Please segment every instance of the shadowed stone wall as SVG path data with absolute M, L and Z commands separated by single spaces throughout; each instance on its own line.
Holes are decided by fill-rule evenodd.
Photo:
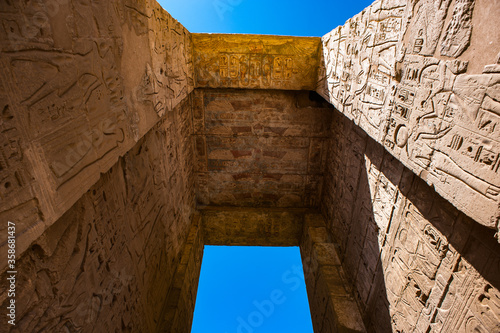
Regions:
M 418 332 L 494 332 L 500 330 L 500 246 L 493 236 L 495 232 L 475 222 L 451 205 L 352 122 L 336 111 L 333 118 L 332 133 L 323 194 L 322 210 L 336 243 L 342 264 L 349 279 L 353 284 L 367 329 L 376 332 L 401 331 Z
M 337 332 L 366 332 L 359 308 L 353 296 L 352 284 L 348 280 L 338 256 L 338 250 L 326 226 L 324 218 L 319 214 L 309 214 L 304 216 L 303 229 L 300 247 L 305 280 L 314 332 L 324 333 Z
M 184 248 L 182 252 L 180 261 L 177 266 L 173 280 L 165 299 L 158 323 L 157 332 L 165 333 L 169 332 L 176 333 L 187 333 L 191 332 L 201 267 L 204 245 L 203 233 L 201 228 L 200 215 L 196 213 L 192 221 Z

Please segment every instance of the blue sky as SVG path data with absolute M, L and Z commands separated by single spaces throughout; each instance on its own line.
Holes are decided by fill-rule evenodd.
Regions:
M 205 246 L 192 329 L 192 333 L 277 333 L 281 332 L 298 333 L 313 333 L 299 247 L 243 247 Z
M 322 36 L 340 25 L 344 24 L 346 20 L 361 11 L 373 2 L 365 0 L 350 1 L 346 0 L 341 1 L 337 0 L 242 0 L 159 0 L 158 2 L 175 18 L 180 21 L 190 32 L 233 33 L 267 34 L 280 35 L 309 36 Z

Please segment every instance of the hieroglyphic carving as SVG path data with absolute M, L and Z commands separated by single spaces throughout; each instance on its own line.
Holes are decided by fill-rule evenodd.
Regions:
M 285 37 L 277 36 L 227 35 L 219 34 L 213 35 L 193 34 L 194 54 L 196 73 L 196 87 L 283 89 L 291 89 L 295 90 L 310 89 L 314 84 L 317 67 L 313 67 L 318 60 L 317 56 L 319 45 L 319 40 L 315 38 Z
M 475 2 L 474 0 L 461 0 L 455 2 L 452 18 L 448 25 L 441 44 L 441 55 L 452 57 L 457 57 L 461 55 L 469 45 L 472 31 L 472 14 Z
M 430 326 L 433 330 L 438 331 L 477 332 L 492 332 L 500 330 L 500 294 L 498 290 L 489 283 L 464 259 L 460 259 L 454 270 L 450 272 L 448 284 L 443 290 L 442 297 L 430 321 Z
M 174 106 L 178 104 L 187 94 L 191 92 L 193 85 L 191 53 L 191 38 L 189 32 L 177 21 L 173 18 L 156 3 L 154 3 L 149 21 L 149 35 L 152 63 L 146 65 L 144 80 L 142 87 L 142 98 L 152 102 L 155 110 L 161 118 L 166 111 L 172 111 Z
M 23 157 L 23 153 L 21 143 L 21 138 L 14 112 L 6 97 L 2 94 L 0 97 L 0 117 L 1 121 L 0 126 L 0 134 L 2 138 L 1 142 L 0 151 L 0 194 L 2 201 L 6 201 L 11 197 L 13 192 L 17 192 L 26 186 L 29 180 L 25 170 L 22 165 Z
M 444 20 L 447 14 L 451 0 L 438 1 L 428 0 L 422 0 L 417 2 L 413 9 L 413 15 L 409 28 L 409 39 L 407 47 L 407 53 L 412 54 L 416 54 L 424 56 L 431 56 L 435 53 L 444 24 Z
M 44 228 L 44 219 L 39 201 L 32 195 L 33 177 L 29 162 L 24 153 L 25 143 L 21 121 L 16 105 L 13 105 L 7 95 L 7 86 L 3 80 L 0 84 L 0 208 L 0 219 L 4 221 L 17 221 L 17 226 L 16 250 L 20 252 L 25 250 L 33 239 L 41 235 Z M 7 251 L 7 223 L 0 225 L 0 249 Z M 8 263 L 3 260 L 1 269 Z
M 57 186 L 59 187 L 87 167 L 102 159 L 126 140 L 126 130 L 125 117 L 127 108 L 123 100 L 123 93 L 115 63 L 114 46 L 107 41 L 89 44 L 89 48 L 82 54 L 55 54 L 45 51 L 19 51 L 8 55 L 13 80 L 19 86 L 29 86 L 20 93 L 20 105 L 27 111 L 30 139 L 39 140 L 49 164 L 49 168 L 56 179 Z M 79 65 L 97 69 L 93 72 L 80 73 Z M 38 72 L 35 80 L 31 77 L 33 70 Z
M 394 63 L 396 52 L 397 43 L 403 28 L 403 6 L 389 3 L 384 8 L 379 0 L 361 13 L 348 20 L 345 25 L 336 29 L 323 37 L 323 54 L 326 70 L 326 88 L 328 92 L 325 97 L 329 100 L 347 116 L 357 123 L 362 124 L 364 129 L 373 137 L 378 138 L 381 134 L 382 123 L 386 117 L 386 112 L 384 108 L 388 95 L 387 87 L 396 71 Z
M 298 69 L 294 64 L 294 60 L 291 56 L 256 54 L 240 54 L 220 53 L 219 58 L 218 67 L 221 87 L 229 87 L 239 85 L 246 87 L 259 87 L 267 88 L 271 86 L 281 87 L 285 87 L 291 84 L 295 74 L 298 74 Z
M 437 191 L 457 207 L 482 224 L 492 228 L 499 228 L 500 179 L 498 172 L 500 160 L 500 136 L 498 129 L 500 104 L 499 91 L 500 74 L 497 64 L 486 66 L 483 73 L 467 73 L 469 60 L 476 61 L 473 57 L 445 60 L 439 58 L 438 43 L 443 56 L 459 57 L 470 43 L 473 16 L 472 12 L 475 5 L 473 0 L 456 1 L 452 9 L 449 1 L 433 1 L 421 0 L 408 5 L 403 1 L 377 1 L 373 4 L 338 28 L 323 37 L 323 53 L 326 78 L 320 77 L 319 81 L 322 85 L 317 90 L 344 114 L 362 128 L 373 138 L 381 143 L 396 157 L 430 184 L 434 185 Z M 446 15 L 452 15 L 448 28 L 444 29 Z M 491 46 L 497 53 L 500 43 Z
M 192 162 L 191 145 L 183 145 L 189 137 L 191 127 L 188 115 L 189 103 L 182 103 L 174 111 L 171 121 L 162 120 L 147 134 L 58 220 L 43 232 L 22 255 L 16 256 L 18 268 L 16 295 L 16 325 L 11 328 L 4 324 L 0 332 L 73 331 L 86 331 L 94 329 L 105 332 L 114 330 L 150 332 L 156 331 L 161 312 L 169 286 L 173 284 L 175 268 L 181 261 L 180 256 L 190 224 L 194 203 L 193 175 L 191 169 L 184 169 L 183 164 Z M 32 227 L 29 221 L 38 215 L 27 204 L 18 208 L 27 214 L 17 214 L 16 231 L 30 233 L 22 224 Z M 0 284 L 0 297 L 3 308 L 9 301 L 6 274 L 4 271 Z M 2 213 L 0 217 L 4 222 L 11 217 Z M 188 280 L 198 281 L 196 274 Z
M 36 47 L 45 48 L 53 47 L 55 43 L 53 30 L 50 21 L 60 10 L 60 6 L 68 5 L 69 0 L 60 0 L 58 1 L 50 1 L 46 3 L 35 1 L 26 2 L 8 1 L 3 1 L 0 5 L 0 43 L 2 50 L 14 50 L 22 49 L 28 43 Z
M 356 126 L 348 127 L 353 123 L 339 113 L 333 117 L 331 146 L 325 178 L 322 210 L 328 218 L 328 225 L 340 247 L 341 259 L 345 270 L 356 290 L 356 295 L 364 311 L 364 322 L 369 331 L 434 332 L 497 332 L 500 313 L 498 295 L 500 264 L 499 245 L 493 238 L 493 231 L 479 225 L 455 209 L 374 140 L 368 139 L 368 145 L 363 141 Z M 359 184 L 345 176 L 352 169 L 358 169 L 356 173 Z M 454 137 L 452 147 L 456 148 L 463 144 L 459 137 Z M 360 148 L 362 157 L 358 160 L 354 157 Z M 355 147 L 358 142 L 362 148 Z M 343 212 L 353 210 L 352 214 Z
M 390 245 L 391 253 L 384 261 L 384 273 L 389 301 L 392 309 L 391 314 L 394 330 L 426 331 L 433 321 L 443 295 L 447 289 L 450 277 L 459 257 L 447 240 L 430 222 L 426 221 L 416 207 L 411 203 L 407 203 L 402 212 L 402 216 L 395 219 L 401 221 L 393 227 Z
M 403 65 L 401 83 L 397 85 L 392 105 L 392 113 L 387 125 L 387 132 L 384 142 L 387 149 L 428 182 L 434 184 L 438 192 L 450 199 L 459 208 L 471 216 L 477 217 L 480 223 L 496 228 L 495 213 L 499 201 L 500 187 L 497 165 L 500 149 L 499 134 L 494 130 L 499 119 L 495 111 L 499 102 L 487 94 L 496 95 L 495 89 L 500 76 L 496 74 L 485 74 L 473 75 L 463 74 L 467 65 L 459 61 L 440 61 L 429 57 L 425 61 L 407 56 Z M 456 187 L 462 188 L 463 194 L 456 195 Z M 470 200 L 471 196 L 478 200 Z
M 1 162 L 9 176 L 3 176 L 5 188 L 12 192 L 18 185 L 27 189 L 1 201 L 0 213 L 10 211 L 9 216 L 13 221 L 23 218 L 23 213 L 14 209 L 16 204 L 34 203 L 38 213 L 32 216 L 43 216 L 43 221 L 25 223 L 37 232 L 26 233 L 27 244 L 39 236 L 42 230 L 51 224 L 79 199 L 99 178 L 101 173 L 106 171 L 122 156 L 168 111 L 172 111 L 193 89 L 191 54 L 191 38 L 189 32 L 153 1 L 120 0 L 104 1 L 49 0 L 24 2 L 10 1 L 0 3 L 0 69 L 3 87 L 1 91 L 3 127 L 9 125 L 11 129 L 3 131 Z M 19 163 L 14 166 L 14 157 Z

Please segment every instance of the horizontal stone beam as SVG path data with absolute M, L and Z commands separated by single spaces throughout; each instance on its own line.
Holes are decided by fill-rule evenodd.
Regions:
M 319 62 L 319 57 L 321 42 L 320 38 L 314 37 L 301 37 L 254 35 L 220 34 L 192 34 L 194 51 L 195 77 L 195 87 L 200 88 L 239 88 L 262 89 L 307 90 L 314 90 L 316 86 L 316 81 Z
M 304 214 L 309 210 L 298 208 L 299 209 L 263 208 L 223 207 L 207 206 L 209 207 L 198 207 L 202 216 L 201 226 L 203 230 L 203 237 L 206 245 L 239 246 L 299 246 L 302 234 Z

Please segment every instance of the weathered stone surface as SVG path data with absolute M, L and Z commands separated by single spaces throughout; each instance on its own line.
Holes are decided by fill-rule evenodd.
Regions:
M 189 135 L 191 124 L 188 110 L 190 103 L 183 103 L 161 121 L 122 158 L 54 224 L 43 233 L 22 256 L 18 257 L 16 295 L 16 326 L 0 324 L 0 332 L 88 332 L 92 331 L 107 332 L 154 332 L 159 324 L 160 313 L 177 265 L 180 261 L 182 248 L 185 242 L 194 208 L 194 183 L 192 167 L 192 147 Z M 7 275 L 4 271 L 0 280 L 0 302 L 3 309 L 7 307 Z
M 232 88 L 265 89 L 314 90 L 316 86 L 316 78 L 319 62 L 318 56 L 321 44 L 320 39 L 316 37 L 301 37 L 254 35 L 217 34 L 192 34 L 194 49 L 195 77 L 196 88 Z
M 351 121 L 336 112 L 333 121 L 331 142 L 324 188 L 322 209 L 335 241 L 339 244 L 338 248 L 342 265 L 350 281 L 354 282 L 357 300 L 361 307 L 366 327 L 369 331 L 380 332 L 396 331 L 437 332 L 494 332 L 499 330 L 500 308 L 500 246 L 493 237 L 494 231 L 480 225 L 469 218 L 443 199 L 381 146 L 358 129 Z M 348 172 L 345 160 L 353 161 L 349 167 L 356 172 L 352 175 Z
M 406 1 L 378 1 L 339 27 L 323 37 L 323 58 L 325 68 L 321 70 L 318 91 L 338 109 L 380 143 L 406 166 L 435 188 L 437 192 L 479 223 L 491 228 L 498 228 L 500 219 L 500 178 L 498 173 L 500 162 L 500 135 L 497 128 L 500 118 L 498 53 L 500 49 L 500 40 L 497 36 L 485 34 L 484 21 L 488 21 L 489 29 L 498 30 L 499 6 L 467 0 L 451 2 L 421 0 L 407 5 Z M 472 28 L 477 22 L 479 33 L 474 35 Z M 445 26 L 445 16 L 452 18 Z M 488 45 L 487 50 L 476 45 Z
M 201 268 L 204 245 L 202 229 L 200 227 L 200 215 L 196 214 L 191 225 L 186 242 L 182 253 L 181 260 L 177 266 L 174 277 L 163 306 L 158 326 L 156 331 L 161 333 L 166 332 L 179 333 L 184 332 L 189 333 L 191 329 Z
M 65 212 L 109 169 L 163 116 L 188 95 L 193 88 L 190 34 L 153 0 L 136 1 L 122 0 L 87 2 L 68 0 L 46 1 L 3 1 L 0 5 L 0 71 L 2 79 L 0 85 L 1 132 L 0 177 L 1 185 L 0 218 L 18 223 L 17 249 L 21 253 L 49 226 Z M 6 222 L 0 225 L 0 252 L 6 252 Z
M 366 332 L 358 306 L 351 293 L 351 286 L 347 279 L 337 255 L 336 244 L 332 242 L 323 217 L 318 214 L 307 214 L 305 218 L 303 233 L 300 245 L 303 265 L 314 332 Z
M 475 0 L 464 0 L 462 1 L 457 1 L 455 4 L 452 17 L 448 25 L 441 44 L 441 55 L 452 57 L 457 57 L 461 55 L 469 45 L 472 31 L 472 14 L 475 3 Z
M 283 207 L 313 207 L 318 205 L 326 154 L 325 140 L 329 128 L 331 109 L 327 103 L 310 100 L 315 96 L 305 92 L 220 90 L 195 90 L 193 114 L 195 157 L 195 167 L 197 183 L 197 200 L 200 205 Z
M 214 207 L 208 207 L 201 210 L 202 214 L 202 222 L 203 236 L 206 245 L 241 246 L 299 246 L 302 234 L 304 214 L 308 211 L 304 209 L 252 208 Z

